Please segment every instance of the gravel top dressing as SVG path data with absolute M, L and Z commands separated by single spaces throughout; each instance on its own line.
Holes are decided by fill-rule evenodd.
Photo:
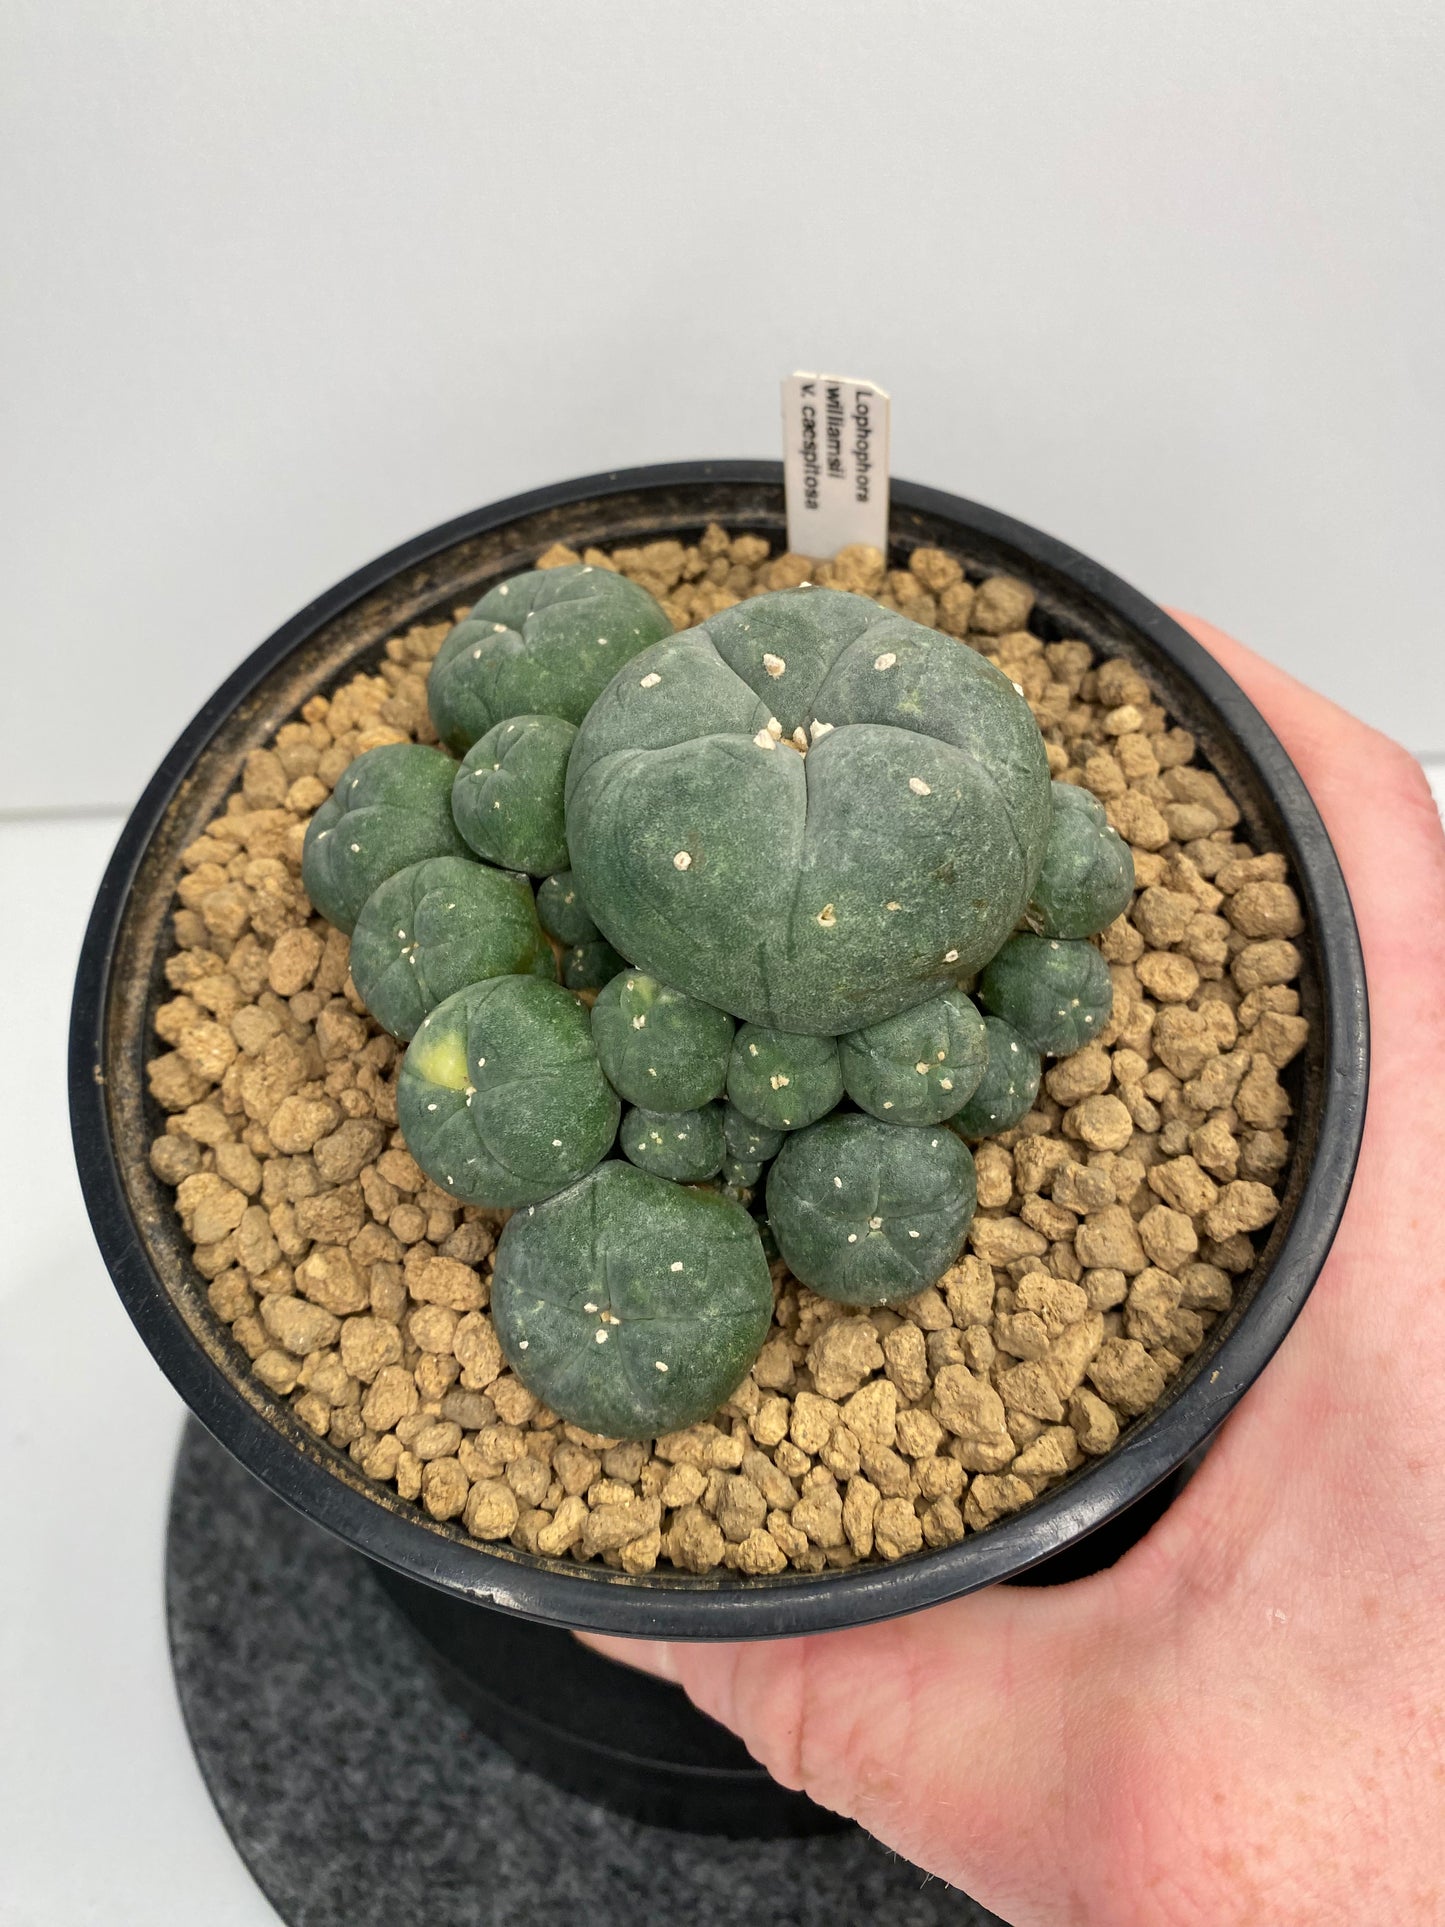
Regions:
M 466 870 L 443 804 L 454 768 L 428 712 L 427 672 L 445 643 L 442 723 L 460 751 L 472 743 L 471 848 L 540 872 L 566 854 L 556 816 L 513 812 L 505 829 L 492 813 L 566 765 L 575 724 L 590 745 L 568 786 L 594 785 L 622 699 L 543 687 L 548 664 L 524 651 L 468 682 L 466 657 L 500 631 L 504 584 L 456 621 L 421 625 L 393 638 L 379 669 L 314 698 L 246 763 L 241 789 L 186 854 L 165 974 L 173 994 L 155 1014 L 162 1051 L 147 1068 L 165 1117 L 152 1168 L 174 1188 L 212 1307 L 253 1370 L 301 1421 L 435 1519 L 535 1554 L 750 1576 L 893 1559 L 987 1528 L 1106 1452 L 1156 1405 L 1255 1264 L 1252 1240 L 1277 1214 L 1291 1104 L 1279 1076 L 1308 1036 L 1294 985 L 1303 919 L 1283 861 L 1236 835 L 1241 812 L 1125 660 L 1099 660 L 1084 641 L 1045 642 L 1029 629 L 1033 596 L 1004 576 L 974 581 L 938 549 L 890 571 L 876 550 L 774 556 L 764 538 L 710 526 L 696 545 L 659 542 L 538 558 L 546 571 L 583 563 L 596 575 L 531 588 L 552 622 L 605 605 L 625 655 L 647 653 L 628 702 L 666 694 L 677 632 L 760 595 L 808 582 L 862 596 L 947 636 L 1003 671 L 1042 730 L 1056 802 L 1048 857 L 1024 924 L 984 969 L 983 1022 L 960 990 L 924 1005 L 865 1012 L 843 1040 L 779 1030 L 762 1007 L 733 1040 L 727 1105 L 688 1106 L 687 1075 L 709 1050 L 725 1062 L 731 1021 L 638 973 L 592 1026 L 610 1086 L 572 1034 L 577 1007 L 627 967 L 556 876 L 538 894 Z M 693 1315 L 679 1296 L 673 1373 L 656 1409 L 702 1410 L 741 1358 L 757 1358 L 726 1402 L 704 1421 L 645 1440 L 598 1434 L 558 1418 L 508 1365 L 503 1339 L 570 1382 L 577 1321 L 592 1316 L 552 1258 L 605 1236 L 625 1248 L 610 1200 L 679 1199 L 676 1249 L 712 1266 L 733 1295 L 681 1375 Z M 367 1013 L 350 971 L 401 1036 L 416 1033 L 402 1090 L 423 1130 L 428 1106 L 511 1103 L 537 1140 L 506 1167 L 536 1217 L 514 1244 L 547 1280 L 546 1319 L 493 1326 L 495 1248 L 508 1214 L 463 1202 L 423 1174 L 398 1128 L 398 1080 L 405 1051 Z M 876 1295 L 858 1188 L 834 1197 L 846 1161 L 875 1174 L 922 1276 L 940 1231 L 937 1201 L 978 1199 L 965 1247 L 934 1285 L 871 1309 L 826 1298 L 771 1262 L 772 1321 L 735 1234 L 775 1155 L 774 1219 L 802 1222 L 829 1284 L 861 1299 Z M 502 1061 L 470 1085 L 466 1052 L 533 1028 L 573 1092 L 542 1131 Z M 760 727 L 780 782 L 802 767 L 831 725 Z M 924 735 L 901 809 L 936 801 L 948 742 Z M 321 810 L 328 923 L 300 879 L 306 827 Z M 829 943 L 855 914 L 843 883 L 812 920 Z M 522 690 L 566 720 L 548 728 L 508 729 Z M 709 857 L 675 843 L 667 888 L 696 885 Z M 1013 1026 L 1053 1027 L 1041 1082 Z M 637 941 L 689 941 L 674 919 L 649 924 L 639 897 Z M 742 953 L 723 960 L 749 996 L 797 996 L 769 975 L 747 991 Z M 390 744 L 374 795 L 353 772 L 354 759 Z M 761 673 L 781 710 L 789 662 L 765 653 Z M 1128 906 L 1086 947 L 1088 903 Z M 492 1182 L 482 1127 L 468 1110 L 478 1182 Z M 624 1379 L 592 1393 L 622 1427 Z M 454 989 L 460 1014 L 429 1029 L 428 1008 Z M 639 850 L 675 792 L 639 812 Z M 871 1116 L 842 1110 L 812 1132 L 844 1088 Z M 630 1163 L 595 1164 L 617 1129 Z M 649 1108 L 652 1056 L 673 1083 Z M 394 890 L 374 886 L 405 864 L 425 866 Z M 656 1004 L 657 1051 L 634 1045 Z M 706 1193 L 679 1191 L 672 1179 L 712 1178 Z M 587 1226 L 568 1202 L 590 1185 Z M 886 690 L 892 651 L 871 663 Z

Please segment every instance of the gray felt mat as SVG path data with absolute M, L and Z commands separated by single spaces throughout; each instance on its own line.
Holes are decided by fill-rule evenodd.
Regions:
M 244 1861 L 289 1927 L 614 1927 L 676 1922 L 702 1927 L 1002 1927 L 997 1918 L 890 1853 L 861 1831 L 807 1840 L 732 1842 L 644 1827 L 550 1787 L 477 1733 L 448 1701 L 357 1556 L 282 1506 L 193 1424 L 183 1442 L 172 1503 L 167 1572 L 171 1641 L 181 1704 L 211 1796 Z

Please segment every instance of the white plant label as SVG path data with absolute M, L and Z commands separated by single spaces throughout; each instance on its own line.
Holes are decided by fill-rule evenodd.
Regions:
M 849 544 L 868 544 L 888 553 L 890 396 L 874 383 L 835 375 L 796 372 L 782 383 L 782 402 L 788 544 L 791 551 L 815 558 L 830 558 Z

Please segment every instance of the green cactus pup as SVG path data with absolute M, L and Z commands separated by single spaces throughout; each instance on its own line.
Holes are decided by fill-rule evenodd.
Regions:
M 308 826 L 303 847 L 302 880 L 310 901 L 334 926 L 349 934 L 365 902 L 377 885 L 410 865 L 430 857 L 469 855 L 467 848 L 453 821 L 450 794 L 457 765 L 438 749 L 407 743 L 378 746 L 357 757 L 342 773 L 329 799 L 319 807 Z
M 396 1092 L 399 1122 L 407 1148 L 429 1178 L 465 1202 L 499 1209 L 533 1203 L 564 1188 L 593 1168 L 612 1148 L 621 1105 L 603 1076 L 592 1041 L 587 1014 L 564 988 L 534 977 L 498 976 L 459 991 L 425 1017 L 406 1052 Z
M 607 1078 L 625 1100 L 655 1112 L 695 1111 L 723 1093 L 735 1027 L 732 1017 L 663 984 L 649 974 L 624 967 L 601 990 L 592 1013 L 593 1036 Z
M 571 870 L 563 870 L 544 879 L 537 887 L 536 904 L 538 917 L 544 931 L 562 945 L 572 946 L 595 942 L 600 938 L 600 933 L 584 906 Z
M 1087 789 L 1054 781 L 1052 789 L 1052 823 L 1043 863 L 1024 917 L 1032 931 L 1050 938 L 1081 939 L 1101 932 L 1130 906 L 1135 882 L 1133 858 L 1129 846 L 1109 824 L 1102 804 Z
M 834 1035 L 861 1029 L 927 999 L 981 967 L 1018 923 L 1043 861 L 1051 820 L 1049 767 L 1040 728 L 1012 681 L 970 648 L 856 595 L 808 587 L 753 597 L 632 659 L 584 716 L 568 767 L 566 806 L 570 859 L 589 908 L 607 938 L 639 967 L 736 1017 L 789 1032 Z
M 729 1156 L 740 1163 L 760 1165 L 774 1157 L 783 1144 L 784 1132 L 756 1124 L 729 1101 L 724 1107 L 724 1133 Z
M 1048 938 L 1022 934 L 1011 938 L 985 968 L 979 982 L 979 997 L 990 1011 L 1006 1020 L 1043 1055 L 1065 1056 L 1095 1039 L 1109 1022 L 1113 1003 L 1113 987 L 1106 962 L 1098 950 L 1086 941 Z
M 355 989 L 374 1018 L 395 1037 L 409 1040 L 428 1012 L 466 986 L 496 976 L 524 973 L 555 981 L 555 959 L 540 927 L 527 880 L 468 859 L 441 856 L 412 865 L 380 883 L 363 906 L 351 936 L 350 967 Z
M 729 1156 L 724 1159 L 721 1169 L 721 1176 L 724 1186 L 729 1187 L 735 1192 L 752 1192 L 761 1178 L 765 1167 L 763 1161 L 745 1161 Z
M 973 1003 L 955 987 L 896 1016 L 838 1039 L 844 1091 L 859 1107 L 882 1121 L 895 1124 L 928 1125 L 942 1122 L 963 1107 L 984 1074 L 988 1053 L 984 1023 Z
M 625 967 L 626 960 L 607 942 L 599 938 L 595 941 L 576 944 L 564 951 L 562 962 L 562 981 L 569 990 L 576 992 L 597 992 Z
M 895 1126 L 858 1113 L 839 1113 L 789 1137 L 769 1171 L 766 1196 L 768 1216 L 782 1256 L 795 1277 L 819 1294 L 845 1304 L 874 1305 L 907 1299 L 935 1282 L 958 1256 L 975 1212 L 976 1184 L 972 1157 L 957 1135 L 946 1127 Z
M 745 1023 L 736 1030 L 727 1075 L 727 1095 L 733 1106 L 745 1116 L 773 1131 L 797 1131 L 811 1124 L 834 1108 L 844 1094 L 837 1041 L 831 1037 L 783 1032 Z
M 557 716 L 523 715 L 507 719 L 488 732 L 467 753 L 453 781 L 452 806 L 456 826 L 473 851 L 500 867 L 542 877 L 567 865 L 563 802 L 566 767 L 577 729 Z
M 620 574 L 584 564 L 517 575 L 488 591 L 446 638 L 430 670 L 427 693 L 431 718 L 442 741 L 461 755 L 499 722 L 519 714 L 548 714 L 578 724 L 606 685 L 629 658 L 672 632 L 672 620 L 648 592 Z
M 607 1437 L 642 1440 L 686 1427 L 707 1418 L 739 1386 L 768 1334 L 773 1290 L 758 1228 L 746 1212 L 714 1191 L 695 1190 L 664 1181 L 621 1161 L 608 1161 L 570 1189 L 510 1218 L 497 1248 L 490 1309 L 504 1354 L 521 1382 L 566 1421 Z
M 625 1112 L 619 1136 L 619 1147 L 634 1165 L 659 1177 L 679 1182 L 699 1182 L 714 1176 L 723 1167 L 725 1144 L 720 1106 L 710 1104 L 696 1110 L 664 1113 L 633 1106 Z
M 989 1014 L 984 1017 L 988 1063 L 982 1078 L 965 1105 L 949 1120 L 950 1128 L 966 1138 L 976 1140 L 1012 1129 L 1030 1109 L 1038 1092 L 1042 1071 L 1041 1058 L 1035 1047 L 1002 1019 Z

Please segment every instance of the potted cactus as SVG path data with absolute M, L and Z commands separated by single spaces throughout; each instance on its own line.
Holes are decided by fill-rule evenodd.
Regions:
M 563 1420 L 608 1437 L 646 1440 L 704 1420 L 735 1390 L 767 1337 L 772 1303 L 767 1248 L 821 1297 L 864 1308 L 909 1299 L 937 1282 L 961 1253 L 977 1202 L 971 1144 L 1014 1123 L 1038 1086 L 1042 1057 L 1075 1052 L 1109 1022 L 1113 984 L 1091 937 L 1115 919 L 1135 888 L 1131 853 L 1090 794 L 1052 780 L 1044 738 L 1020 688 L 981 654 L 862 595 L 806 583 L 748 599 L 679 634 L 645 588 L 583 562 L 502 581 L 458 623 L 432 664 L 427 691 L 435 734 L 462 757 L 400 745 L 360 755 L 307 829 L 301 873 L 314 903 L 353 938 L 352 981 L 375 1020 L 408 1045 L 396 1097 L 404 1144 L 435 1186 L 470 1205 L 510 1210 L 491 1284 L 495 1330 L 515 1377 Z M 615 966 L 588 1012 L 579 996 L 599 959 Z M 563 986 L 541 929 L 565 946 Z

